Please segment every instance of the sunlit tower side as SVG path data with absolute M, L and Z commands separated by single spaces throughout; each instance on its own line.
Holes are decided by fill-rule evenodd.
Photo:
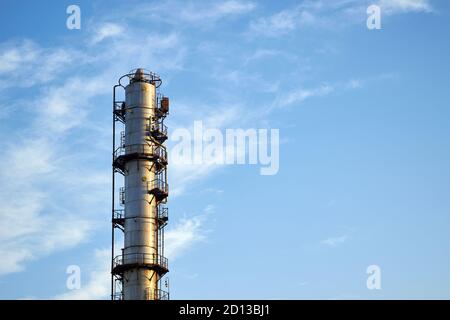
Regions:
M 168 281 L 166 277 L 163 285 L 162 277 L 168 272 L 168 262 L 164 255 L 164 229 L 168 220 L 168 210 L 166 205 L 168 194 L 167 171 L 167 154 L 164 143 L 167 138 L 167 128 L 164 123 L 169 110 L 169 99 L 161 95 L 158 89 L 162 82 L 159 76 L 143 69 L 136 69 L 121 77 L 113 89 L 113 154 L 112 177 L 112 253 L 111 276 L 111 298 L 130 300 L 165 300 L 169 298 L 168 291 L 161 290 L 163 286 L 168 288 Z M 124 245 L 119 254 L 115 251 L 116 230 L 123 232 Z M 123 186 L 118 188 L 116 175 L 123 176 Z M 119 90 L 122 90 L 123 100 L 118 99 Z M 123 130 L 118 135 L 117 126 L 122 126 Z M 118 192 L 119 198 L 115 197 Z

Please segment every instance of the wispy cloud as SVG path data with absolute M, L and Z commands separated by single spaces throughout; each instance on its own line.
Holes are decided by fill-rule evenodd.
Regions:
M 155 22 L 156 21 L 174 26 L 181 26 L 184 28 L 197 27 L 212 27 L 220 21 L 229 18 L 238 17 L 253 11 L 256 7 L 255 2 L 247 1 L 240 1 L 234 0 L 205 2 L 201 1 L 172 1 L 174 0 L 157 3 L 142 3 L 125 13 L 125 16 L 129 18 Z
M 108 38 L 116 37 L 122 34 L 125 28 L 121 25 L 116 23 L 107 22 L 99 25 L 96 25 L 93 27 L 94 31 L 91 37 L 91 39 L 90 43 L 92 44 L 96 44 Z
M 25 39 L 20 41 L 11 41 L 0 44 L 0 90 L 12 87 L 30 87 L 39 84 L 44 84 L 56 78 L 71 67 L 71 63 L 76 60 L 80 62 L 86 57 L 77 50 L 70 50 L 63 48 L 43 48 L 30 39 Z
M 29 120 L 26 125 L 17 127 L 10 135 L 11 139 L 0 142 L 0 156 L 10 159 L 10 166 L 0 168 L 0 199 L 4 205 L 0 209 L 0 218 L 3 222 L 0 226 L 0 254 L 8 259 L 0 268 L 0 275 L 23 270 L 28 262 L 44 257 L 54 252 L 74 247 L 90 238 L 103 215 L 107 215 L 108 199 L 108 189 L 110 173 L 108 169 L 109 153 L 104 147 L 110 143 L 110 118 L 93 119 L 89 116 L 98 111 L 98 106 L 94 101 L 104 95 L 110 95 L 112 85 L 124 71 L 123 66 L 151 65 L 161 71 L 182 67 L 184 51 L 177 34 L 148 33 L 144 30 L 136 30 L 127 34 L 123 33 L 123 25 L 105 23 L 97 29 L 91 28 L 87 35 L 91 42 L 55 47 L 43 47 L 31 40 L 11 41 L 0 43 L 0 90 L 5 99 L 9 98 L 10 89 L 25 87 L 34 87 L 21 102 L 8 104 L 8 113 L 16 112 L 19 107 L 21 114 Z M 110 42 L 110 51 L 102 51 L 101 42 L 121 35 L 121 43 Z M 98 164 L 104 162 L 104 169 L 99 169 Z
M 0 268 L 0 275 L 23 270 L 26 262 L 40 258 L 58 250 L 62 250 L 76 246 L 81 242 L 88 239 L 88 235 L 94 228 L 96 216 L 89 216 L 86 203 L 67 201 L 66 205 L 60 200 L 72 192 L 80 191 L 70 178 L 84 171 L 89 178 L 93 172 L 87 173 L 80 160 L 79 167 L 70 166 L 67 157 L 74 156 L 81 151 L 74 149 L 68 150 L 64 148 L 67 129 L 79 125 L 88 111 L 89 99 L 97 94 L 105 91 L 88 79 L 81 80 L 73 78 L 60 85 L 55 85 L 41 91 L 42 98 L 34 98 L 37 103 L 29 102 L 33 107 L 31 111 L 34 120 L 28 126 L 11 135 L 14 139 L 2 142 L 1 156 L 11 159 L 10 166 L 0 168 L 0 184 L 1 188 L 0 199 L 4 205 L 0 210 L 0 218 L 3 222 L 0 226 L 1 243 L 0 248 L 1 255 L 7 258 L 8 263 L 4 263 Z M 10 59 L 8 66 L 2 68 L 7 77 L 12 73 L 12 77 L 27 77 L 26 73 L 16 65 L 16 61 L 28 60 L 28 55 Z M 47 61 L 48 55 L 40 53 L 48 50 L 41 49 L 26 40 L 23 45 L 28 50 L 34 50 L 32 56 L 38 59 L 33 64 Z M 96 184 L 86 185 L 90 180 L 86 178 L 84 185 L 93 193 L 108 185 Z M 3 55 L 16 54 L 13 49 L 5 49 Z M 94 204 L 106 203 L 106 198 Z M 11 84 L 21 85 L 20 81 Z
M 433 8 L 429 0 L 379 0 L 378 4 L 384 12 L 388 14 L 392 14 L 412 12 L 424 12 L 428 13 L 433 11 Z
M 31 261 L 46 256 L 54 252 L 74 247 L 86 240 L 86 235 L 92 228 L 91 224 L 86 220 L 76 215 L 55 213 L 41 214 L 42 203 L 37 200 L 29 193 L 21 195 L 31 203 L 23 205 L 14 201 L 2 199 L 3 203 L 8 203 L 0 213 L 1 218 L 9 226 L 14 226 L 14 231 L 9 231 L 1 230 L 1 239 L 0 254 L 3 258 L 4 262 L 0 267 L 0 275 L 21 271 L 24 269 L 24 262 Z M 11 217 L 14 213 L 18 217 Z M 78 228 L 72 228 L 75 224 Z M 8 215 L 4 214 L 7 209 Z
M 301 88 L 290 93 L 278 103 L 278 107 L 286 107 L 290 105 L 302 103 L 304 101 L 309 98 L 316 97 L 324 96 L 329 94 L 334 91 L 334 87 L 329 85 L 322 85 L 318 87 L 311 89 L 307 89 Z
M 326 239 L 321 241 L 321 244 L 332 247 L 336 247 L 341 244 L 342 244 L 348 240 L 348 236 L 346 235 L 341 235 L 343 236 L 328 238 Z
M 182 161 L 172 161 L 169 178 L 171 183 L 174 187 L 171 191 L 171 196 L 175 197 L 184 194 L 188 186 L 195 182 L 203 179 L 207 177 L 223 166 L 214 162 L 201 164 L 190 163 L 186 163 Z M 205 129 L 210 128 L 215 128 L 221 130 L 230 126 L 233 124 L 237 124 L 241 115 L 237 106 L 231 107 L 228 105 L 220 106 L 203 105 L 197 104 L 195 108 L 197 112 L 202 114 L 201 118 Z M 177 129 L 186 129 L 193 133 L 193 127 L 194 121 L 199 120 L 197 115 L 190 112 L 194 107 L 181 103 L 176 106 L 184 122 L 178 123 L 172 122 L 172 135 L 169 142 L 169 151 L 172 145 L 171 143 L 177 141 L 175 134 Z M 198 137 L 191 134 L 191 145 L 203 143 L 203 137 Z M 202 154 L 194 154 L 199 151 L 195 148 L 192 148 L 192 157 L 197 157 L 202 158 Z M 172 153 L 173 157 L 177 156 Z
M 253 2 L 243 1 L 238 1 L 232 0 L 229 1 L 214 3 L 205 6 L 205 3 L 198 3 L 195 5 L 191 3 L 186 6 L 181 10 L 180 15 L 182 19 L 187 21 L 194 22 L 201 22 L 210 21 L 214 22 L 220 19 L 224 18 L 228 16 L 239 15 L 247 13 L 251 11 L 255 8 L 255 4 Z
M 89 273 L 89 281 L 85 284 L 81 283 L 81 288 L 68 291 L 62 294 L 55 296 L 54 299 L 59 300 L 98 300 L 107 298 L 110 294 L 110 261 L 111 249 L 97 249 L 94 253 L 92 269 Z M 84 279 L 84 272 L 81 270 L 83 276 L 82 279 Z
M 250 33 L 254 35 L 275 36 L 282 35 L 294 30 L 300 26 L 305 25 L 311 24 L 315 23 L 316 19 L 314 15 L 310 11 L 306 10 L 303 6 L 299 6 L 292 9 L 283 10 L 275 14 L 268 17 L 262 17 L 250 22 Z
M 0 200 L 4 204 L 0 209 L 0 218 L 2 222 L 0 226 L 0 253 L 8 262 L 0 265 L 0 275 L 23 270 L 25 262 L 37 259 L 57 251 L 73 247 L 84 241 L 93 227 L 82 210 L 73 212 L 49 200 L 55 187 L 60 186 L 59 195 L 64 195 L 63 180 L 67 177 L 63 173 L 70 174 L 70 170 L 60 167 L 57 160 L 58 159 L 49 139 L 44 136 L 38 135 L 34 137 L 19 138 L 16 143 L 5 146 L 2 150 L 11 160 L 10 166 L 0 168 Z M 45 188 L 41 187 L 47 183 L 51 183 Z M 77 224 L 77 228 L 72 227 Z
M 205 216 L 195 216 L 190 218 L 184 218 L 177 222 L 176 222 L 174 227 L 170 229 L 166 232 L 165 237 L 166 244 L 165 253 L 168 258 L 172 260 L 176 258 L 190 247 L 196 243 L 205 239 L 205 235 L 202 229 L 204 222 Z
M 376 4 L 380 6 L 383 13 L 387 15 L 402 14 L 413 12 L 421 12 L 428 13 L 434 10 L 429 0 L 380 0 L 376 2 L 365 0 L 331 0 L 327 1 L 321 0 L 314 1 L 310 0 L 305 0 L 299 4 L 288 9 L 285 9 L 273 14 L 253 20 L 249 23 L 249 29 L 246 34 L 253 36 L 259 36 L 276 37 L 283 36 L 296 30 L 308 27 L 322 27 L 332 30 L 339 26 L 352 24 L 361 22 L 367 19 L 366 8 L 372 4 Z
M 217 20 L 228 16 L 245 14 L 251 11 L 255 8 L 255 4 L 253 2 L 243 1 L 239 1 L 232 0 L 228 1 L 220 2 L 207 5 L 203 3 L 195 5 L 189 4 L 182 9 L 180 15 L 182 19 L 193 22 L 203 22 L 206 20 L 216 21 Z
M 285 108 L 300 105 L 304 103 L 307 99 L 315 98 L 324 97 L 334 93 L 338 94 L 344 92 L 348 90 L 355 90 L 360 89 L 365 86 L 365 82 L 379 80 L 380 76 L 365 79 L 353 78 L 345 81 L 328 84 L 322 84 L 315 87 L 308 88 L 302 87 L 292 90 L 276 98 L 272 104 L 268 107 L 266 111 L 269 112 L 279 108 Z
M 2 50 L 0 54 L 0 74 L 9 73 L 15 71 L 21 67 L 23 67 L 26 63 L 30 63 L 34 61 L 40 53 L 39 49 L 31 40 L 26 40 L 13 47 L 9 43 L 2 46 Z
M 33 105 L 38 111 L 38 117 L 36 120 L 42 129 L 48 129 L 54 132 L 62 133 L 72 128 L 82 124 L 90 110 L 92 106 L 89 102 L 93 97 L 107 93 L 109 86 L 104 80 L 102 75 L 94 77 L 74 77 L 70 78 L 65 82 L 48 87 L 44 89 L 42 94 Z M 45 108 L 38 107 L 45 105 Z
M 294 61 L 298 58 L 293 55 L 281 50 L 267 49 L 257 49 L 250 55 L 243 60 L 243 64 L 246 65 L 253 62 L 258 62 L 261 60 L 274 57 L 281 57 L 287 59 L 285 60 Z

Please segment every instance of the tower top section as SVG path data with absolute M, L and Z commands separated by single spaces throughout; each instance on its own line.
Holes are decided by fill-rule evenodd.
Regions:
M 157 88 L 161 86 L 162 82 L 160 76 L 153 72 L 147 70 L 143 68 L 138 68 L 132 70 L 128 73 L 124 75 L 119 79 L 119 83 L 121 86 L 125 86 L 136 82 L 140 82 L 149 83 L 153 85 Z M 122 83 L 123 79 L 128 79 L 128 83 Z

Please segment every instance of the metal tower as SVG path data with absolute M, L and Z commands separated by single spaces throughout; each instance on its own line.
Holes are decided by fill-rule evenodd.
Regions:
M 111 276 L 111 298 L 130 300 L 166 300 L 170 297 L 168 291 L 160 290 L 163 285 L 161 278 L 168 272 L 168 262 L 164 255 L 164 228 L 168 220 L 168 210 L 165 205 L 168 195 L 167 172 L 167 152 L 163 144 L 167 138 L 167 127 L 163 124 L 169 110 L 169 99 L 160 94 L 158 89 L 162 82 L 159 76 L 143 69 L 137 69 L 121 77 L 113 89 L 113 154 L 112 177 L 112 253 Z M 115 251 L 115 234 L 118 229 L 123 233 L 124 246 L 118 256 Z M 123 186 L 116 190 L 116 175 L 123 176 Z M 124 102 L 117 99 L 118 90 L 124 91 Z M 125 129 L 117 135 L 116 125 L 121 125 Z M 164 277 L 165 287 L 168 287 L 168 279 Z M 117 202 L 116 191 L 120 195 Z M 122 208 L 117 208 L 118 203 Z

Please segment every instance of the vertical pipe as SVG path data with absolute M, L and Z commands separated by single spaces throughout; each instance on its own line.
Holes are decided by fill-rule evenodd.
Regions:
M 112 213 L 111 220 L 112 225 L 111 248 L 111 271 L 113 268 L 114 251 L 115 231 L 114 220 L 115 198 L 115 169 L 113 165 L 112 170 L 112 210 L 111 215 Z M 115 141 L 115 128 L 116 118 L 115 111 L 115 103 L 116 99 L 115 95 L 117 84 L 113 88 L 113 107 L 112 136 L 112 163 L 114 163 Z M 114 298 L 114 276 L 111 272 L 111 300 L 115 299 Z

